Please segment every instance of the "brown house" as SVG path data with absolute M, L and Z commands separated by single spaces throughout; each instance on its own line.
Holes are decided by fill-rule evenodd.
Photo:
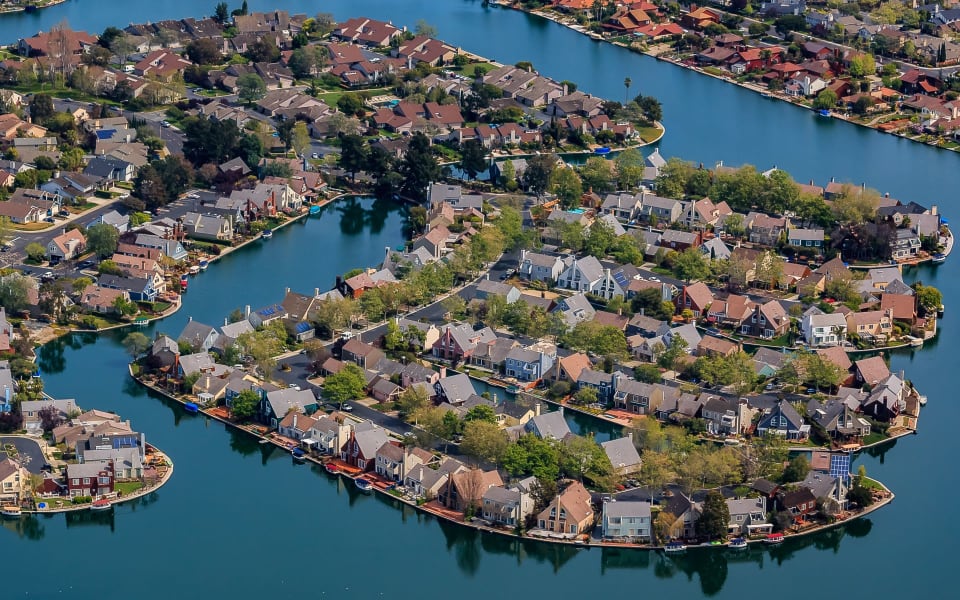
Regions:
M 594 520 L 594 512 L 589 492 L 585 488 L 582 483 L 576 481 L 569 484 L 537 517 L 537 525 L 541 529 L 556 533 L 571 535 L 579 535 L 584 533 L 592 527 Z

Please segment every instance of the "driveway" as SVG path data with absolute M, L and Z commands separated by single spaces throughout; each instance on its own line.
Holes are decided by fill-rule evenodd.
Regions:
M 39 443 L 32 439 L 21 437 L 4 436 L 0 438 L 0 445 L 4 446 L 8 444 L 13 444 L 16 448 L 19 455 L 18 459 L 23 467 L 27 469 L 30 473 L 37 474 L 41 473 L 41 468 L 46 462 L 41 449 Z

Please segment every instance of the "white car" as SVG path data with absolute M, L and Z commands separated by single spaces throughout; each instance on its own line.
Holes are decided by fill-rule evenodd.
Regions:
M 352 405 L 348 404 L 343 404 L 342 409 L 343 410 L 347 412 L 351 412 L 355 409 Z

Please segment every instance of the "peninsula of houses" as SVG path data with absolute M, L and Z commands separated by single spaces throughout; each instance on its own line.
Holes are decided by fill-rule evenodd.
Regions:
M 146 442 L 145 435 L 135 430 L 117 414 L 96 410 L 82 411 L 73 399 L 55 399 L 42 393 L 42 385 L 37 378 L 18 381 L 12 378 L 8 361 L 0 361 L 0 387 L 5 393 L 2 415 L 6 426 L 11 415 L 20 420 L 14 427 L 24 433 L 14 436 L 3 436 L 0 460 L 0 501 L 3 518 L 15 518 L 26 513 L 53 513 L 80 510 L 109 510 L 114 504 L 125 502 L 156 490 L 168 480 L 173 471 L 173 464 L 165 454 Z
M 692 3 L 684 7 L 660 1 L 628 0 L 598 4 L 592 0 L 500 0 L 498 4 L 543 16 L 597 39 L 620 45 L 742 86 L 755 91 L 864 126 L 954 151 L 960 122 L 956 97 L 959 84 L 955 67 L 960 59 L 960 46 L 955 39 L 960 13 L 948 3 L 914 4 L 889 1 L 871 10 L 858 6 L 825 7 L 823 3 L 800 0 L 771 0 L 742 6 L 725 2 Z

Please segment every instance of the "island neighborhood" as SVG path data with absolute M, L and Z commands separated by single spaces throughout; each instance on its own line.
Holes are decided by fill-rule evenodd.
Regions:
M 425 23 L 415 32 L 363 17 L 345 21 L 276 12 L 109 28 L 99 37 L 63 28 L 21 40 L 18 57 L 0 62 L 11 88 L 4 96 L 11 124 L 4 167 L 12 194 L 0 204 L 4 239 L 53 225 L 49 241 L 22 246 L 25 267 L 0 270 L 0 379 L 2 430 L 46 438 L 65 464 L 45 506 L 111 499 L 155 485 L 170 463 L 115 414 L 78 411 L 72 401 L 47 398 L 33 362 L 33 321 L 90 329 L 139 324 L 177 309 L 190 281 L 219 256 L 311 214 L 345 190 L 408 203 L 409 243 L 303 293 L 287 288 L 266 306 L 240 305 L 219 324 L 188 319 L 181 332 L 125 333 L 131 375 L 148 388 L 290 451 L 294 460 L 322 462 L 331 475 L 351 477 L 359 490 L 384 492 L 440 517 L 479 528 L 559 542 L 627 544 L 682 549 L 687 542 L 772 543 L 862 515 L 893 499 L 890 490 L 849 465 L 852 452 L 916 431 L 924 398 L 904 372 L 890 370 L 882 352 L 931 340 L 945 308 L 939 289 L 905 279 L 905 268 L 948 260 L 954 238 L 939 210 L 846 182 L 799 183 L 781 169 L 697 165 L 637 148 L 662 134 L 657 99 L 641 95 L 623 104 L 598 99 L 539 75 L 529 64 L 497 65 L 440 42 Z M 109 106 L 13 91 L 58 74 L 74 92 L 142 109 L 167 104 L 161 124 L 115 115 Z M 23 463 L 0 463 L 3 488 L 21 486 L 3 502 L 30 511 Z M 573 412 L 618 427 L 611 440 L 573 432 L 566 417 Z M 558 154 L 573 147 L 590 155 L 581 165 L 567 165 Z M 639 8 L 616 17 L 623 28 L 643 20 Z M 290 359 L 306 355 L 310 372 L 293 374 Z M 118 37 L 129 43 L 129 53 L 116 52 Z M 328 152 L 309 152 L 317 138 Z

